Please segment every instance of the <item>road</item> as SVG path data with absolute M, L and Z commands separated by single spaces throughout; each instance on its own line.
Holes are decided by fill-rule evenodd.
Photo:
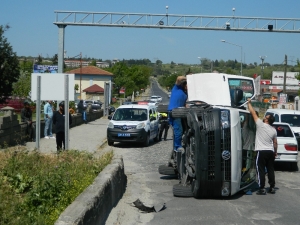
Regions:
M 126 191 L 116 207 L 111 212 L 106 224 L 111 225 L 124 225 L 143 224 L 164 225 L 169 224 L 176 225 L 213 224 L 264 225 L 273 224 L 277 225 L 299 224 L 299 218 L 298 214 L 300 203 L 300 171 L 289 171 L 289 167 L 283 163 L 276 163 L 275 171 L 277 192 L 273 195 L 260 196 L 255 194 L 247 195 L 243 192 L 237 194 L 229 198 L 215 199 L 178 198 L 173 196 L 172 191 L 173 185 L 178 183 L 176 177 L 159 175 L 158 170 L 158 166 L 167 162 L 170 149 L 172 145 L 172 133 L 170 129 L 167 141 L 162 141 L 156 143 L 152 141 L 149 147 L 142 147 L 138 145 L 126 144 L 115 144 L 113 148 L 115 154 L 122 155 L 124 160 L 125 170 L 128 181 Z M 157 213 L 141 213 L 131 204 L 138 198 L 147 206 L 159 206 L 163 203 L 166 203 L 166 209 Z M 161 95 L 166 100 L 160 90 L 156 90 L 157 85 L 153 84 L 152 94 Z

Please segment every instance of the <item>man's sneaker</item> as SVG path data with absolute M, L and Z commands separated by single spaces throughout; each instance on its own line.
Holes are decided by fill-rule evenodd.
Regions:
M 273 189 L 271 186 L 268 191 L 268 193 L 275 194 L 275 190 L 273 186 Z
M 266 195 L 266 193 L 265 189 L 260 189 L 255 193 L 258 195 Z
M 48 136 L 43 137 L 46 139 L 47 139 L 51 138 Z
M 49 137 L 52 139 L 57 139 L 53 136 Z

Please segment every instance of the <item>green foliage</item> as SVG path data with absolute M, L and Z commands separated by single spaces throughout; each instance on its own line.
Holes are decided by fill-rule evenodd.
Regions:
M 88 64 L 91 66 L 96 66 L 96 60 L 92 60 L 91 63 Z
M 147 66 L 139 65 L 132 66 L 130 67 L 126 64 L 122 62 L 119 62 L 114 65 L 109 71 L 114 74 L 113 80 L 114 84 L 114 95 L 119 95 L 119 90 L 123 87 L 125 87 L 125 95 L 131 95 L 133 92 L 140 91 L 140 89 L 145 89 L 149 83 L 149 79 L 152 72 L 151 68 Z
M 53 65 L 57 65 L 58 63 L 58 54 L 55 54 L 52 58 L 52 63 Z
M 18 78 L 20 74 L 19 63 L 17 56 L 10 44 L 4 36 L 4 32 L 8 30 L 9 26 L 8 25 L 4 26 L 1 25 L 0 28 L 0 103 L 8 96 L 10 96 L 12 92 L 12 83 L 17 81 Z
M 66 151 L 57 156 L 43 155 L 37 152 L 29 153 L 21 151 L 19 152 L 8 150 L 0 152 L 0 197 L 1 201 L 0 208 L 0 224 L 14 225 L 17 224 L 53 224 L 68 205 L 72 203 L 77 196 L 87 187 L 92 183 L 95 178 L 111 160 L 113 155 L 111 151 L 99 159 L 93 158 L 91 154 L 85 152 L 73 151 Z
M 21 74 L 17 82 L 13 83 L 13 94 L 20 97 L 26 97 L 28 96 L 30 91 L 31 91 L 31 74 L 26 71 L 21 71 Z

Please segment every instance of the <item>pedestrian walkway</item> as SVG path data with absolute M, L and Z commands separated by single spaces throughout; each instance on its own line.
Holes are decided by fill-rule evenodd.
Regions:
M 99 149 L 102 145 L 106 143 L 107 126 L 109 122 L 106 116 L 101 118 L 90 122 L 86 124 L 82 124 L 82 125 L 71 128 L 69 132 L 69 149 L 75 150 L 86 151 L 90 153 L 93 153 Z M 56 139 L 50 139 L 40 138 L 40 152 L 46 154 L 52 154 L 57 152 L 56 145 Z M 26 146 L 28 150 L 33 150 L 36 146 L 36 142 L 27 142 Z

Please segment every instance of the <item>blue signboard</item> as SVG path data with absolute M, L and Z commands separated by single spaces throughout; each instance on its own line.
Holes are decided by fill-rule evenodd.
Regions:
M 33 73 L 57 73 L 58 69 L 58 66 L 56 65 L 40 65 L 34 64 L 33 71 Z

